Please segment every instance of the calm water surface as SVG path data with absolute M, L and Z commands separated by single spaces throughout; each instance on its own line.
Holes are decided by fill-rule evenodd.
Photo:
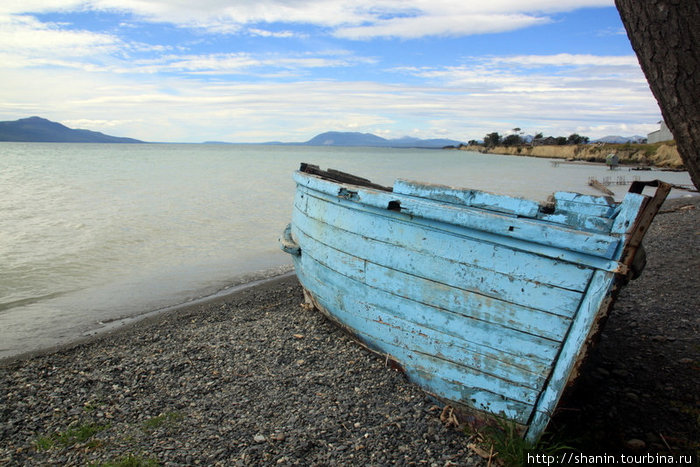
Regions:
M 691 184 L 687 173 L 610 171 L 601 166 L 564 164 L 554 167 L 550 160 L 469 153 L 463 151 L 239 145 L 201 145 L 147 144 L 141 145 L 0 143 L 0 358 L 63 343 L 145 313 L 231 289 L 235 285 L 290 270 L 290 259 L 278 249 L 277 238 L 290 219 L 294 188 L 291 175 L 302 161 L 355 173 L 387 186 L 401 178 L 479 189 L 540 200 L 559 190 L 598 194 L 586 185 L 589 177 L 632 180 L 636 177 L 658 178 L 678 184 Z M 622 197 L 627 187 L 610 187 Z

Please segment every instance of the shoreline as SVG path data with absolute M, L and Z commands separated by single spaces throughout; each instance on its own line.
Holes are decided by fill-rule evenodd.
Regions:
M 441 408 L 401 374 L 386 367 L 385 359 L 363 348 L 318 312 L 300 307 L 304 297 L 295 276 L 289 274 L 201 303 L 182 306 L 57 349 L 0 363 L 0 464 L 18 465 L 37 464 L 81 465 L 114 461 L 130 456 L 169 465 L 268 465 L 428 463 L 485 466 L 489 463 L 468 446 L 475 440 L 440 421 Z M 623 289 L 575 390 L 564 399 L 548 430 L 587 454 L 637 452 L 677 454 L 697 451 L 700 428 L 696 421 L 698 373 L 700 280 L 695 272 L 700 265 L 700 197 L 667 200 L 644 241 L 649 261 L 641 277 Z M 71 430 L 89 427 L 97 431 L 87 439 L 66 444 L 62 441 Z M 54 444 L 40 449 L 41 439 Z
M 233 294 L 240 290 L 263 283 L 288 274 L 293 273 L 293 266 L 288 263 L 275 266 L 234 276 L 226 285 L 202 289 L 188 297 L 178 298 L 174 296 L 161 300 L 162 304 L 157 304 L 153 306 L 130 306 L 129 310 L 113 313 L 114 317 L 102 319 L 86 314 L 84 322 L 79 324 L 74 323 L 59 328 L 61 335 L 48 335 L 42 334 L 38 337 L 22 334 L 17 338 L 9 337 L 11 343 L 20 343 L 25 339 L 23 348 L 9 346 L 0 350 L 0 363 L 47 353 L 65 348 L 117 330 L 124 326 L 130 326 L 145 318 L 184 307 L 191 306 Z M 123 304 L 118 305 L 123 308 Z
M 674 141 L 646 144 L 616 144 L 612 143 L 596 144 L 561 145 L 530 145 L 500 146 L 487 147 L 482 145 L 462 146 L 454 149 L 477 152 L 484 154 L 495 154 L 528 157 L 547 158 L 576 161 L 605 163 L 607 155 L 611 153 L 617 154 L 620 166 L 634 166 L 653 167 L 659 169 L 676 169 L 685 170 L 683 162 L 678 152 Z
M 61 343 L 0 358 L 0 367 L 16 362 L 63 351 L 69 350 L 77 346 L 91 343 L 107 337 L 111 335 L 129 331 L 133 327 L 142 324 L 153 323 L 160 319 L 165 319 L 168 314 L 181 312 L 185 313 L 201 306 L 214 305 L 231 299 L 234 295 L 251 288 L 259 288 L 276 287 L 280 283 L 295 276 L 293 269 L 287 272 L 230 286 L 208 295 L 177 304 L 167 306 L 135 315 L 122 318 L 117 318 L 107 322 L 100 328 L 85 331 L 82 336 L 70 341 Z

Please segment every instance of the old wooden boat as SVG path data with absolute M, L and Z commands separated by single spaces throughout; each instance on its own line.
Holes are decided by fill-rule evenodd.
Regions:
M 291 223 L 280 238 L 282 248 L 291 254 L 308 302 L 353 334 L 368 347 L 397 362 L 409 379 L 437 398 L 478 420 L 501 417 L 515 423 L 525 438 L 535 442 L 546 427 L 566 387 L 575 379 L 578 369 L 613 302 L 617 290 L 639 269 L 641 240 L 671 187 L 661 182 L 648 183 L 658 187 L 653 197 L 642 194 L 644 183 L 636 182 L 619 205 L 609 198 L 557 192 L 547 204 L 477 191 L 398 180 L 391 190 L 349 174 L 304 164 L 294 175 L 297 186 Z

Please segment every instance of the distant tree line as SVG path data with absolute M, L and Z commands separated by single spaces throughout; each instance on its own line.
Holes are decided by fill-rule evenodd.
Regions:
M 564 136 L 554 137 L 550 136 L 544 137 L 542 133 L 536 134 L 532 140 L 528 141 L 522 137 L 522 133 L 519 128 L 515 128 L 512 133 L 506 136 L 502 136 L 497 132 L 488 133 L 484 138 L 484 146 L 488 147 L 501 146 L 518 146 L 527 144 L 534 145 L 568 145 L 589 144 L 589 137 L 579 135 L 575 133 L 565 137 Z M 468 145 L 478 145 L 479 143 L 475 140 L 469 140 Z

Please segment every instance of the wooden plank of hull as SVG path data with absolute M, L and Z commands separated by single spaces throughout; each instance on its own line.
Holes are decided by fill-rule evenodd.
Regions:
M 458 313 L 411 300 L 373 287 L 345 276 L 312 257 L 302 259 L 303 274 L 309 277 L 309 290 L 318 290 L 330 300 L 336 300 L 339 306 L 347 300 L 357 301 L 357 312 L 371 320 L 380 315 L 384 316 L 383 321 L 402 321 L 402 329 L 416 329 L 418 333 L 423 328 L 443 336 L 442 339 L 460 348 L 459 352 L 468 352 L 473 364 L 483 371 L 491 367 L 503 367 L 502 372 L 506 374 L 514 373 L 513 380 L 525 379 L 529 381 L 539 380 L 541 376 L 549 371 L 552 359 L 545 361 L 540 357 L 523 354 L 517 351 L 517 346 L 503 339 L 496 326 L 491 326 Z M 338 294 L 338 287 L 347 285 L 348 293 Z M 530 335 L 519 335 L 519 341 L 531 339 Z M 506 338 L 514 333 L 504 332 Z M 533 382 L 530 387 L 537 387 Z
M 496 272 L 479 266 L 409 249 L 401 245 L 385 243 L 363 235 L 359 235 L 346 231 L 300 213 L 293 215 L 293 221 L 296 228 L 304 231 L 307 235 L 330 247 L 376 263 L 383 266 L 450 286 L 456 287 L 520 306 L 570 318 L 575 313 L 581 298 L 581 292 L 546 285 L 547 278 L 552 277 L 551 268 L 545 269 L 544 264 L 539 272 L 538 280 L 527 280 Z M 551 323 L 554 317 L 541 316 L 542 324 Z M 587 280 L 577 287 L 585 288 Z M 544 272 L 550 272 L 546 278 Z
M 433 258 L 443 258 L 470 265 L 518 279 L 529 280 L 568 290 L 584 291 L 593 271 L 587 268 L 493 243 L 442 230 L 440 225 L 422 225 L 406 220 L 388 216 L 382 210 L 369 216 L 365 211 L 359 211 L 352 205 L 337 203 L 332 212 L 325 206 L 329 201 L 324 198 L 317 198 L 308 192 L 304 195 L 300 190 L 295 200 L 295 208 L 305 215 L 293 220 L 306 223 L 323 222 L 313 227 L 324 233 L 327 225 L 336 230 L 324 236 L 342 236 L 345 232 L 376 240 L 383 245 L 394 245 L 405 250 L 427 255 Z M 309 206 L 308 200 L 301 196 L 309 196 L 319 200 L 315 205 Z
M 589 203 L 592 197 L 580 196 L 569 196 L 560 192 L 561 197 L 554 196 L 553 213 L 546 213 L 548 206 L 544 208 L 534 201 L 492 194 L 474 190 L 465 190 L 451 187 L 413 182 L 402 180 L 397 180 L 394 185 L 393 192 L 406 195 L 478 208 L 551 222 L 592 232 L 608 233 L 612 223 L 610 217 L 614 211 L 612 200 L 608 200 L 606 204 Z
M 575 379 L 578 368 L 586 356 L 591 341 L 599 330 L 601 320 L 606 317 L 612 304 L 615 290 L 619 285 L 619 277 L 607 271 L 596 271 L 585 295 L 567 338 L 551 374 L 550 381 L 545 388 L 538 402 L 525 438 L 533 442 L 537 440 L 546 427 L 567 385 Z M 630 237 L 639 237 L 640 232 L 636 230 L 641 228 L 643 233 L 661 204 L 670 190 L 670 185 L 661 186 L 652 200 L 655 204 L 653 213 L 645 209 L 649 199 L 638 193 L 627 193 L 618 210 L 611 232 L 620 236 L 622 245 L 629 247 Z M 616 253 L 616 260 L 628 253 L 621 248 Z M 643 225 L 639 224 L 640 218 L 644 218 Z
M 468 207 L 458 207 L 444 203 L 438 203 L 397 194 L 357 187 L 357 190 L 339 189 L 337 184 L 316 178 L 301 175 L 297 173 L 295 179 L 299 185 L 308 187 L 319 192 L 340 197 L 380 209 L 395 209 L 411 216 L 434 220 L 466 228 L 537 243 L 558 248 L 611 259 L 619 245 L 619 240 L 612 236 L 580 231 L 539 221 Z
M 455 305 L 459 302 L 462 306 L 459 312 L 471 317 L 549 339 L 561 341 L 568 329 L 569 317 L 556 315 L 548 312 L 531 308 L 514 303 L 497 300 L 473 290 L 468 290 L 463 284 L 455 283 L 454 278 L 447 277 L 445 282 L 436 281 L 436 277 L 444 275 L 445 271 L 439 269 L 433 273 L 434 267 L 414 269 L 409 267 L 413 261 L 409 254 L 400 255 L 400 251 L 377 265 L 404 273 L 408 276 L 418 276 L 430 282 L 421 281 L 410 277 L 406 277 L 407 287 L 437 287 L 431 283 L 436 282 L 459 289 L 465 298 L 455 300 Z M 376 242 L 365 240 L 357 243 L 367 246 L 358 257 L 367 261 L 377 247 Z M 349 251 L 345 247 L 346 242 L 342 240 L 334 243 L 330 248 L 343 251 Z M 297 228 L 305 235 L 310 236 L 301 223 Z M 363 280 L 367 280 L 366 265 L 363 274 Z M 334 229 L 329 227 L 328 231 L 332 234 Z M 318 248 L 328 248 L 325 244 Z M 341 234 L 351 237 L 350 233 Z M 314 244 L 308 246 L 313 248 Z
M 545 429 L 564 390 L 583 355 L 581 353 L 586 346 L 592 330 L 600 318 L 599 311 L 610 303 L 614 277 L 612 273 L 597 270 L 591 283 L 590 291 L 584 299 L 579 312 L 572 325 L 568 338 L 564 343 L 559 357 L 551 375 L 550 381 L 541 396 L 526 436 L 526 439 L 534 442 Z
M 499 346 L 492 342 L 493 336 L 500 336 L 507 339 L 500 348 L 511 348 L 510 352 L 514 354 L 523 354 L 546 362 L 557 353 L 558 344 L 556 340 L 541 335 L 552 336 L 552 332 L 544 328 L 542 321 L 555 327 L 561 339 L 568 329 L 569 319 L 541 313 L 513 304 L 477 294 L 471 291 L 438 283 L 413 275 L 387 268 L 326 246 L 308 237 L 301 231 L 296 231 L 300 244 L 318 262 L 348 277 L 372 287 L 420 303 L 442 310 L 446 310 L 470 319 L 471 337 L 483 345 Z M 479 334 L 479 329 L 483 329 L 483 336 Z
M 429 338 L 421 335 L 422 331 L 400 330 L 374 320 L 362 318 L 362 310 L 368 310 L 349 296 L 339 295 L 318 285 L 328 280 L 328 276 L 319 277 L 301 271 L 300 280 L 309 290 L 317 290 L 313 294 L 320 307 L 343 327 L 354 334 L 372 349 L 381 353 L 390 355 L 401 364 L 408 377 L 431 393 L 472 408 L 499 407 L 508 418 L 524 422 L 530 417 L 537 394 L 535 390 L 521 386 L 471 367 L 457 363 L 430 353 L 426 347 L 418 346 L 422 351 L 408 347 L 409 342 L 415 344 L 418 339 L 428 344 Z M 459 352 L 459 348 L 453 348 L 452 352 Z M 451 350 L 446 345 L 443 350 Z M 517 399 L 524 399 L 530 403 L 524 402 Z M 456 393 L 455 388 L 459 388 L 457 397 Z M 306 271 L 306 266 L 299 270 Z
M 540 205 L 534 201 L 488 193 L 476 190 L 465 190 L 442 185 L 428 184 L 404 180 L 397 180 L 394 184 L 393 193 L 423 198 L 486 209 L 492 211 L 532 218 L 536 217 L 540 209 Z

